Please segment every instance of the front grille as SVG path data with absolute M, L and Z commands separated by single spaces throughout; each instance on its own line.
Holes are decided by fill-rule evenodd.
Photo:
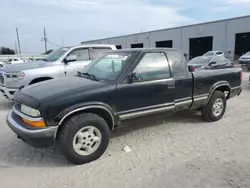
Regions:
M 4 84 L 4 77 L 2 73 L 0 73 L 0 84 Z

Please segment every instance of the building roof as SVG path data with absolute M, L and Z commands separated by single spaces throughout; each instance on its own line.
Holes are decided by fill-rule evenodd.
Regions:
M 129 37 L 127 36 L 137 35 L 145 33 L 150 33 L 160 31 L 176 29 L 181 28 L 196 26 L 201 25 L 214 23 L 226 21 L 237 20 L 237 19 L 250 18 L 250 15 L 246 15 L 246 16 L 237 17 L 225 19 L 218 20 L 207 22 L 205 22 L 193 24 L 181 26 L 169 28 L 161 29 L 150 31 L 138 33 L 131 34 L 125 35 L 123 35 L 112 37 L 103 38 L 91 40 L 86 41 L 82 41 L 81 43 L 85 43 L 97 41 L 111 39 L 123 37 Z

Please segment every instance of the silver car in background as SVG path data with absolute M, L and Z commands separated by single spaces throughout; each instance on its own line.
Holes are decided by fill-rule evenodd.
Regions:
M 51 53 L 42 59 L 38 61 L 29 62 L 27 63 L 15 64 L 0 68 L 0 92 L 8 99 L 13 99 L 14 94 L 20 87 L 24 87 L 33 84 L 51 79 L 62 76 L 76 75 L 78 70 L 80 71 L 93 60 L 101 56 L 106 52 L 112 50 L 116 50 L 116 45 L 95 44 L 97 45 L 92 44 L 88 45 L 81 45 L 69 47 L 63 47 L 56 50 Z

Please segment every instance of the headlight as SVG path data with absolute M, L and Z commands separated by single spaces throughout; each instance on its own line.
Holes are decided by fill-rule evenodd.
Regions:
M 21 72 L 17 73 L 6 73 L 5 75 L 8 81 L 9 80 L 16 80 L 23 79 L 25 77 L 25 73 Z
M 40 117 L 41 116 L 39 111 L 37 110 L 22 104 L 21 107 L 21 112 L 29 116 L 34 117 Z

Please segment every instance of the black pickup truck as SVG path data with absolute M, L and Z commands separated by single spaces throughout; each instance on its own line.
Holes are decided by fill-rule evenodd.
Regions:
M 207 70 L 195 72 L 191 72 L 188 67 L 182 52 L 176 49 L 160 49 L 127 49 L 110 52 L 99 59 L 92 62 L 83 70 L 79 70 L 78 75 L 71 77 L 63 77 L 47 81 L 23 88 L 16 92 L 14 96 L 15 103 L 7 118 L 7 122 L 9 126 L 18 136 L 26 142 L 34 146 L 39 147 L 50 146 L 57 142 L 65 157 L 74 164 L 83 164 L 94 160 L 100 157 L 105 151 L 108 145 L 110 137 L 110 132 L 124 121 L 128 119 L 160 113 L 172 114 L 179 111 L 188 110 L 200 110 L 203 119 L 210 122 L 221 119 L 226 109 L 227 100 L 241 93 L 242 71 L 240 68 L 232 68 L 217 70 Z

